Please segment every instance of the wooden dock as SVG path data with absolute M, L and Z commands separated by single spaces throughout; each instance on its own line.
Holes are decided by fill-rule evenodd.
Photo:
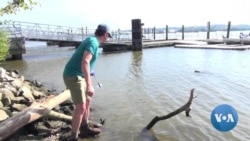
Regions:
M 190 40 L 155 40 L 151 41 L 144 41 L 143 43 L 143 47 L 144 49 L 149 48 L 168 47 L 180 48 L 193 49 L 212 49 L 231 50 L 246 50 L 250 49 L 250 45 L 245 45 L 237 44 L 233 45 L 219 44 L 207 44 L 207 42 L 206 41 Z M 131 50 L 132 46 L 132 43 L 130 42 L 119 42 L 121 43 L 115 42 L 108 42 L 103 44 L 99 47 L 102 47 L 104 52 L 120 51 L 124 51 Z
M 172 47 L 176 45 L 197 45 L 206 44 L 206 42 L 190 40 L 186 41 L 188 40 L 147 40 L 142 42 L 144 43 L 142 44 L 144 49 L 146 48 L 150 48 L 167 47 Z M 130 42 L 107 42 L 105 43 L 100 45 L 101 49 L 102 47 L 104 52 L 118 51 L 131 50 L 132 48 L 132 43 Z
M 176 45 L 173 47 L 178 48 L 184 48 L 199 49 L 213 49 L 228 50 L 248 50 L 250 49 L 250 45 L 239 45 L 241 44 L 232 45 L 219 44 L 215 45 Z

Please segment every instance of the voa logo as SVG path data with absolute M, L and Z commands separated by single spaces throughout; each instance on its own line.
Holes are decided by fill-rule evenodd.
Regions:
M 211 114 L 211 122 L 212 124 L 217 130 L 225 132 L 232 130 L 237 124 L 238 120 L 238 115 L 236 110 L 231 106 L 226 104 L 222 104 L 214 108 L 214 109 Z

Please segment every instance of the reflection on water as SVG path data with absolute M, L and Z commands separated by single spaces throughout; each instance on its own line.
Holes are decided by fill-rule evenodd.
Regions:
M 139 79 L 143 76 L 142 75 L 143 71 L 141 67 L 142 66 L 141 62 L 142 63 L 143 52 L 139 51 L 134 51 L 136 52 L 132 52 L 132 54 L 131 58 L 132 56 L 131 65 L 130 67 L 133 67 L 130 69 L 130 73 L 135 74 L 133 75 Z
M 102 88 L 96 88 L 96 93 L 93 99 L 93 106 L 94 110 L 91 114 L 91 119 L 97 121 L 101 118 L 106 118 L 106 125 L 102 128 L 102 133 L 100 137 L 87 140 L 102 141 L 150 141 L 154 140 L 165 141 L 188 141 L 199 140 L 246 141 L 250 140 L 250 124 L 248 121 L 250 114 L 249 110 L 250 104 L 250 67 L 249 63 L 250 59 L 250 51 L 205 50 L 197 49 L 179 49 L 170 47 L 168 48 L 146 49 L 141 52 L 128 52 L 105 54 L 100 51 L 100 57 L 96 65 L 96 78 L 103 84 Z M 10 69 L 18 69 L 29 79 L 38 80 L 49 87 L 55 88 L 59 91 L 66 89 L 62 79 L 62 73 L 64 66 L 74 51 L 72 48 L 45 47 L 34 49 L 29 51 L 23 56 L 23 60 L 6 62 L 0 65 Z M 226 103 L 232 106 L 237 110 L 239 118 L 238 125 L 231 131 L 226 133 L 217 131 L 210 122 L 210 114 L 215 106 Z M 192 118 L 188 118 L 182 113 L 167 120 L 160 121 L 153 127 L 151 131 L 143 131 L 144 127 L 151 121 L 153 117 L 165 115 L 175 110 L 187 102 L 191 88 L 195 88 L 194 94 L 199 96 L 193 101 L 191 114 Z M 199 70 L 201 73 L 194 73 L 194 70 Z M 94 85 L 97 85 L 94 80 Z

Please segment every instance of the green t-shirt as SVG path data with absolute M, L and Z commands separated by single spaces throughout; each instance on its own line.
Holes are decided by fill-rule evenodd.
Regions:
M 92 55 L 92 58 L 90 62 L 90 70 L 93 70 L 93 68 L 95 64 L 98 57 L 98 53 L 99 45 L 98 39 L 94 36 L 90 36 L 92 37 L 87 37 L 79 46 L 74 53 L 66 65 L 64 69 L 63 75 L 66 76 L 83 76 L 84 78 L 84 75 L 81 68 L 82 60 L 83 55 L 85 50 L 89 51 Z

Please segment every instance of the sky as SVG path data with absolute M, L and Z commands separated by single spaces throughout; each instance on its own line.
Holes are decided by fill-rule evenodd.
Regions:
M 100 22 L 108 25 L 113 30 L 120 28 L 121 29 L 131 29 L 131 19 L 141 19 L 142 23 L 144 23 L 144 27 L 165 27 L 166 25 L 170 26 L 180 26 L 184 25 L 186 26 L 207 25 L 208 20 L 211 24 L 227 24 L 229 20 L 233 24 L 250 24 L 250 16 L 248 15 L 250 12 L 250 0 L 37 0 L 39 4 L 30 11 L 21 11 L 14 15 L 6 15 L 0 18 L 0 20 L 5 19 L 9 20 L 57 25 L 77 27 L 86 27 L 95 29 Z M 0 0 L 0 8 L 7 4 L 7 0 Z

